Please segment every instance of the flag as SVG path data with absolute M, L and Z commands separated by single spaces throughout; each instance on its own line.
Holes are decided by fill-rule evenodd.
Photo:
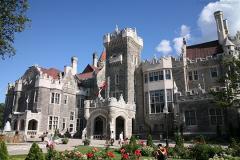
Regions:
M 107 87 L 107 82 L 105 80 L 99 87 L 99 91 L 98 91 L 97 95 L 98 97 L 103 89 L 104 91 Z

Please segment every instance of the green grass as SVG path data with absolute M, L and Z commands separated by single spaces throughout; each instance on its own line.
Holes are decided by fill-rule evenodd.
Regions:
M 15 156 L 10 156 L 10 160 L 24 160 L 26 157 L 26 155 L 13 155 Z

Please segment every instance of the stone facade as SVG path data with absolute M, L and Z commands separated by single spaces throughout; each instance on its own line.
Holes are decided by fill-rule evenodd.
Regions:
M 221 63 L 222 59 L 229 60 L 233 57 L 238 57 L 240 49 L 240 32 L 238 32 L 234 38 L 229 36 L 226 21 L 224 21 L 222 12 L 216 12 L 215 15 L 219 40 L 188 46 L 183 38 L 182 54 L 178 57 L 163 57 L 159 59 L 155 57 L 151 60 L 141 61 L 141 51 L 143 47 L 143 41 L 138 35 L 136 29 L 128 28 L 121 30 L 117 28 L 114 32 L 104 35 L 103 42 L 105 49 L 99 58 L 97 53 L 93 53 L 93 63 L 86 66 L 82 73 L 77 73 L 77 68 L 78 58 L 72 57 L 71 62 L 71 66 L 65 66 L 63 72 L 53 68 L 48 69 L 37 66 L 33 66 L 28 69 L 22 77 L 17 80 L 14 84 L 9 84 L 6 99 L 5 121 L 11 121 L 12 129 L 22 131 L 29 138 L 38 136 L 47 131 L 53 133 L 57 128 L 63 135 L 67 130 L 72 134 L 81 135 L 84 129 L 84 136 L 91 138 L 100 139 L 111 136 L 117 139 L 121 132 L 128 138 L 133 134 L 144 136 L 150 133 L 157 138 L 161 135 L 171 134 L 178 129 L 187 135 L 196 134 L 216 134 L 217 130 L 227 134 L 227 126 L 230 125 L 237 128 L 239 120 L 239 115 L 236 108 L 225 110 L 217 107 L 209 93 L 212 89 L 216 91 L 226 86 L 217 80 L 226 72 Z M 225 120 L 228 115 L 228 121 Z

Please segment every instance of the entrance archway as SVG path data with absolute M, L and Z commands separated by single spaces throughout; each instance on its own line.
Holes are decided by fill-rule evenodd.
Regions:
M 38 124 L 37 120 L 33 119 L 29 121 L 28 124 L 28 130 L 37 130 Z
M 120 116 L 116 118 L 116 133 L 115 131 L 116 135 L 116 139 L 119 139 L 119 135 L 122 131 L 123 133 L 123 137 L 125 137 L 124 133 L 125 135 L 124 130 L 125 132 L 125 121 L 123 117 Z
M 97 138 L 100 138 L 101 139 L 104 134 L 106 123 L 106 121 L 104 117 L 100 116 L 99 116 L 95 118 L 94 121 L 94 134 L 95 138 L 99 139 Z

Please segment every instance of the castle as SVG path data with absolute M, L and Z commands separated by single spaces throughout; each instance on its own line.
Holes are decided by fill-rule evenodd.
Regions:
M 227 21 L 223 19 L 223 14 L 220 10 L 214 13 L 217 27 L 218 40 L 195 45 L 187 46 L 186 42 L 183 38 L 182 54 L 177 58 L 171 57 L 154 58 L 150 61 L 141 59 L 141 51 L 143 47 L 143 39 L 138 36 L 136 29 L 128 28 L 121 30 L 117 28 L 114 32 L 104 35 L 103 42 L 105 48 L 99 59 L 97 53 L 93 53 L 93 61 L 91 65 L 87 65 L 81 74 L 77 72 L 78 57 L 72 57 L 70 66 L 65 66 L 63 71 L 53 68 L 44 68 L 36 65 L 28 68 L 24 75 L 13 84 L 9 84 L 6 96 L 5 122 L 10 121 L 12 125 L 12 130 L 17 130 L 25 135 L 29 138 L 37 137 L 46 131 L 52 133 L 58 129 L 60 133 L 64 133 L 68 130 L 71 134 L 80 133 L 85 129 L 87 137 L 94 139 L 100 139 L 111 134 L 117 139 L 122 131 L 125 137 L 129 137 L 133 134 L 141 135 L 143 136 L 149 133 L 155 136 L 162 135 L 166 137 L 169 134 L 180 129 L 182 133 L 187 135 L 200 134 L 216 134 L 216 129 L 221 130 L 222 133 L 226 133 L 229 124 L 236 128 L 239 121 L 239 110 L 237 107 L 227 111 L 229 116 L 227 123 L 225 118 L 226 114 L 224 110 L 216 105 L 209 93 L 212 89 L 216 91 L 225 86 L 217 80 L 225 73 L 220 60 L 224 58 L 238 57 L 240 50 L 240 32 L 238 32 L 234 38 L 229 36 Z

